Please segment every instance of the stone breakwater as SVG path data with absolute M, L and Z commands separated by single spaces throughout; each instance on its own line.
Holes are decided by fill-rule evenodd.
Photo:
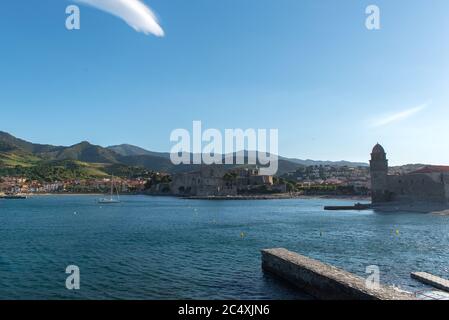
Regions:
M 368 197 L 360 196 L 350 196 L 328 195 L 319 195 L 313 196 L 309 195 L 305 195 L 301 193 L 282 193 L 278 194 L 261 194 L 247 195 L 225 196 L 196 196 L 180 197 L 184 199 L 195 200 L 276 200 L 299 199 L 325 199 L 348 200 L 352 200 L 367 201 L 370 199 Z
M 273 194 L 271 195 L 251 195 L 229 196 L 201 196 L 183 197 L 184 199 L 195 200 L 267 200 L 288 199 L 294 199 L 299 197 L 293 195 L 287 194 Z
M 322 300 L 415 300 L 416 298 L 411 294 L 397 291 L 392 287 L 382 285 L 377 289 L 368 288 L 365 283 L 365 279 L 348 272 L 284 249 L 268 249 L 262 251 L 262 266 L 263 270 L 271 273 L 289 282 L 294 285 L 303 292 L 314 298 Z
M 449 280 L 441 278 L 425 272 L 415 272 L 411 274 L 412 278 L 417 280 L 423 283 L 431 286 L 438 289 L 442 290 L 446 292 L 449 292 Z

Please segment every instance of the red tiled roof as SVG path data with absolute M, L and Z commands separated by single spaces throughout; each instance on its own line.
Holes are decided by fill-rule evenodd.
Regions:
M 412 174 L 427 173 L 444 173 L 449 172 L 449 166 L 426 166 L 416 171 L 412 172 Z

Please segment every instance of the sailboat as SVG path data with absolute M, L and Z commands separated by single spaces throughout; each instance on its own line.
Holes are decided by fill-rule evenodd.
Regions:
M 114 178 L 112 175 L 111 184 L 111 188 L 110 197 L 108 198 L 102 198 L 98 200 L 98 203 L 105 204 L 112 204 L 121 203 L 120 198 L 118 191 L 118 188 L 116 188 L 116 198 L 114 198 Z

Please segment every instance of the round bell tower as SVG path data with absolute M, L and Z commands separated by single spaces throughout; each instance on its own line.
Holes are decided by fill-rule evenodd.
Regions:
M 389 201 L 388 182 L 388 162 L 384 148 L 380 144 L 376 144 L 372 151 L 370 164 L 371 184 L 372 203 L 378 203 L 385 202 Z

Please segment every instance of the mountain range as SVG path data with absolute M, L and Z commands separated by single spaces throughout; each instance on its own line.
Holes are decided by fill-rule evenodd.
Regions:
M 144 170 L 172 173 L 187 172 L 195 169 L 194 165 L 176 165 L 172 164 L 169 153 L 155 152 L 149 151 L 139 147 L 127 144 L 104 147 L 92 144 L 86 141 L 70 146 L 56 146 L 45 144 L 36 144 L 15 137 L 8 133 L 0 131 L 0 175 L 5 175 L 24 170 L 32 171 L 37 174 L 44 166 L 47 171 L 72 170 L 74 175 L 89 176 L 100 176 L 104 175 L 137 172 Z M 279 175 L 297 170 L 300 166 L 321 165 L 347 166 L 351 167 L 367 166 L 367 163 L 356 163 L 345 161 L 334 162 L 330 161 L 303 160 L 279 157 Z M 245 152 L 245 160 L 248 161 L 248 152 Z

